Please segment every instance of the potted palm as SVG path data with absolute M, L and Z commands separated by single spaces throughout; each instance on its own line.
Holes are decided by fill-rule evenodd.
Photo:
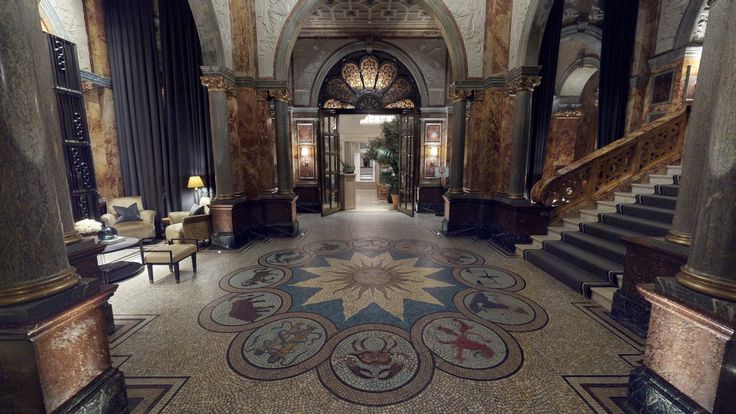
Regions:
M 368 159 L 375 160 L 382 168 L 380 175 L 380 182 L 389 187 L 387 201 L 392 202 L 394 209 L 398 209 L 399 196 L 398 195 L 398 168 L 400 139 L 399 132 L 399 123 L 397 119 L 383 124 L 381 135 L 369 140 L 366 156 Z

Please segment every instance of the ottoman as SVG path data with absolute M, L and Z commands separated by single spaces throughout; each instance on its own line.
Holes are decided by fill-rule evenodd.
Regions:
M 149 276 L 149 282 L 153 284 L 153 265 L 168 265 L 170 270 L 173 268 L 176 283 L 180 283 L 180 274 L 179 263 L 188 257 L 191 257 L 193 270 L 196 274 L 196 255 L 198 248 L 196 244 L 173 244 L 145 251 L 144 263 L 147 267 Z

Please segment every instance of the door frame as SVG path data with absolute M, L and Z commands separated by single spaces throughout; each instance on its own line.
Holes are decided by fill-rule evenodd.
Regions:
M 326 115 L 336 116 L 338 120 L 338 143 L 340 143 L 339 119 L 340 115 L 394 115 L 398 117 L 402 115 L 413 115 L 415 120 L 414 122 L 415 130 L 413 155 L 413 184 L 415 188 L 418 182 L 420 153 L 419 153 L 421 136 L 419 136 L 419 125 L 421 118 L 421 112 L 419 108 L 408 109 L 330 109 L 320 108 L 318 111 L 318 133 L 317 140 L 318 154 L 324 151 L 324 145 L 322 133 L 322 118 Z M 318 155 L 318 184 L 321 198 L 323 194 L 323 180 L 324 168 L 322 155 Z M 412 216 L 416 208 L 416 201 L 417 193 L 416 188 L 413 192 L 412 210 L 411 214 L 407 213 Z M 323 211 L 321 216 L 325 216 L 334 213 L 335 211 L 328 212 L 327 214 Z M 323 205 L 322 198 L 321 199 L 321 205 Z

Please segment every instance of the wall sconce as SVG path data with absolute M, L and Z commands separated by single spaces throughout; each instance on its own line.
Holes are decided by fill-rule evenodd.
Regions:
M 309 148 L 305 146 L 303 147 L 301 147 L 301 156 L 304 157 L 308 157 L 309 155 Z
M 430 157 L 430 161 L 431 165 L 435 166 L 436 164 L 439 152 L 439 148 L 435 146 L 431 146 L 430 149 L 429 153 Z

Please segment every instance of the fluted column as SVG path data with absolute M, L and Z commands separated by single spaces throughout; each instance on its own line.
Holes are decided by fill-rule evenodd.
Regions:
M 48 120 L 45 125 L 47 142 L 50 147 L 49 151 L 51 158 L 50 167 L 54 173 L 52 175 L 59 209 L 59 213 L 64 237 L 64 241 L 66 245 L 74 244 L 82 240 L 81 235 L 76 231 L 71 206 L 71 200 L 66 168 L 62 152 L 62 137 L 56 98 L 53 88 L 53 75 L 51 69 L 48 53 L 34 54 L 37 61 L 36 67 L 38 75 L 39 91 L 44 119 Z M 48 47 L 45 35 L 40 31 L 33 39 L 38 50 L 43 50 Z
M 231 147 L 229 133 L 229 113 L 227 101 L 227 96 L 234 93 L 235 87 L 230 81 L 221 76 L 201 76 L 201 83 L 208 88 L 210 123 L 211 129 L 216 190 L 215 199 L 220 200 L 234 199 L 234 191 Z
M 533 76 L 523 75 L 506 84 L 506 94 L 514 97 L 514 103 L 515 113 L 511 141 L 510 177 L 505 197 L 512 199 L 527 199 L 526 188 L 526 180 L 530 156 L 532 100 L 533 91 L 541 82 L 541 76 Z
M 0 85 L 0 140 L 5 146 L 0 155 L 0 163 L 3 169 L 3 189 L 0 193 L 0 229 L 3 246 L 0 250 L 0 307 L 25 302 L 52 295 L 72 287 L 79 282 L 79 277 L 68 263 L 53 176 L 59 172 L 53 168 L 54 158 L 49 139 L 50 124 L 59 120 L 49 118 L 44 102 L 48 95 L 39 89 L 39 80 L 44 78 L 43 70 L 48 70 L 48 63 L 41 65 L 39 56 L 47 56 L 48 52 L 45 42 L 40 42 L 39 17 L 36 3 L 23 0 L 10 0 L 3 5 L 3 21 L 0 25 L 0 71 L 2 78 Z
M 452 132 L 451 143 L 451 155 L 449 176 L 448 181 L 450 194 L 458 194 L 463 192 L 464 163 L 465 149 L 466 120 L 468 91 L 462 90 L 452 90 L 449 97 L 452 104 L 453 112 Z
M 695 169 L 700 170 L 696 184 L 699 188 L 697 221 L 694 225 L 690 257 L 676 277 L 680 283 L 694 290 L 719 298 L 736 302 L 736 116 L 736 100 L 736 73 L 729 69 L 736 66 L 736 50 L 732 42 L 736 25 L 736 6 L 731 0 L 712 0 L 710 18 L 704 44 L 697 96 L 694 104 L 691 122 L 706 128 L 701 136 L 694 136 L 700 140 L 698 151 L 702 153 L 699 165 L 686 164 L 683 176 L 688 178 Z M 678 197 L 678 206 L 684 202 Z M 694 208 L 692 204 L 683 207 Z
M 289 89 L 282 89 L 270 92 L 274 99 L 275 113 L 276 125 L 275 123 L 276 141 L 277 169 L 277 175 L 278 193 L 284 195 L 289 195 L 293 194 L 293 184 L 291 156 L 291 144 L 288 108 L 291 96 Z

